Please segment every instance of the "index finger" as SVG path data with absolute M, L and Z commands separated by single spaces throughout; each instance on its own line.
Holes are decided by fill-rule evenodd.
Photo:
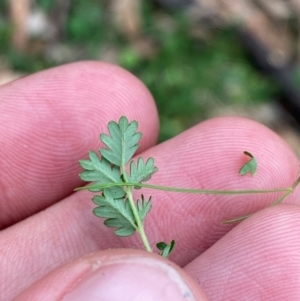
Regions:
M 98 149 L 100 145 L 98 134 L 104 131 L 108 121 L 118 119 L 122 114 L 139 121 L 139 127 L 144 134 L 144 138 L 141 143 L 141 151 L 155 144 L 158 131 L 158 119 L 155 105 L 151 95 L 142 83 L 127 71 L 116 66 L 104 63 L 92 62 L 82 62 L 68 65 L 48 70 L 8 84 L 0 88 L 0 97 L 1 101 L 0 110 L 0 165 L 2 170 L 0 178 L 0 229 L 8 226 L 56 202 L 72 193 L 74 188 L 81 185 L 78 175 L 81 169 L 75 162 L 85 157 L 88 150 Z

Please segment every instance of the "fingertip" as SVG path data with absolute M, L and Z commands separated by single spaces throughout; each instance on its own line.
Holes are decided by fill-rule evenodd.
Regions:
M 30 108 L 27 113 L 41 113 L 41 104 L 45 105 L 47 110 L 57 114 L 58 118 L 65 116 L 66 117 L 74 113 L 78 116 L 80 112 L 92 122 L 95 118 L 99 124 L 103 123 L 107 124 L 111 120 L 117 120 L 121 115 L 125 115 L 131 120 L 135 119 L 139 121 L 140 128 L 147 137 L 150 146 L 156 142 L 159 127 L 158 116 L 155 102 L 151 94 L 144 84 L 135 76 L 126 70 L 118 66 L 109 63 L 93 61 L 84 61 L 69 64 L 49 69 L 20 79 L 1 87 L 2 99 L 7 107 L 10 111 L 10 119 L 13 120 L 14 116 L 19 114 L 17 110 L 22 110 Z M 83 116 L 77 120 L 83 122 Z M 58 111 L 53 112 L 56 106 Z M 15 102 L 20 103 L 17 107 Z M 94 114 L 90 111 L 94 109 Z
M 207 301 L 203 292 L 197 285 L 191 277 L 173 263 L 159 256 L 142 251 L 128 250 L 114 250 L 104 251 L 90 255 L 75 261 L 53 272 L 29 288 L 17 297 L 14 301 L 25 300 L 29 295 L 31 301 L 39 300 L 50 301 L 57 301 L 96 300 L 110 301 L 117 300 L 133 300 L 138 296 L 144 300 L 184 300 Z
M 237 300 L 299 300 L 299 293 L 298 276 L 300 271 L 299 254 L 300 243 L 298 238 L 300 234 L 299 219 L 300 221 L 300 207 L 290 204 L 286 204 L 270 208 L 264 209 L 241 223 L 217 242 L 206 252 L 190 263 L 185 267 L 185 271 L 192 275 L 201 285 L 207 294 L 207 296 L 213 300 L 226 300 L 230 299 Z
M 252 189 L 259 188 L 263 189 L 272 188 L 280 188 L 289 187 L 296 179 L 299 172 L 299 166 L 298 159 L 295 154 L 286 142 L 274 132 L 265 126 L 255 121 L 241 117 L 218 117 L 203 122 L 188 130 L 164 145 L 164 149 L 175 149 L 177 153 L 175 156 L 181 160 L 178 163 L 182 166 L 189 166 L 187 181 L 193 176 L 199 179 L 199 177 L 203 187 L 221 189 L 234 189 L 251 187 Z M 249 158 L 244 153 L 245 151 L 249 152 L 257 159 L 257 172 L 253 176 L 249 173 L 244 176 L 239 175 L 239 171 Z
M 172 139 L 151 149 L 151 154 L 156 160 L 156 165 L 159 169 L 159 173 L 155 174 L 151 180 L 155 183 L 161 183 L 166 186 L 208 190 L 242 190 L 246 191 L 255 190 L 288 189 L 298 177 L 299 167 L 297 157 L 287 144 L 275 133 L 266 127 L 249 119 L 238 117 L 219 117 L 201 123 Z M 185 264 L 206 250 L 229 231 L 235 225 L 223 225 L 223 221 L 254 213 L 268 206 L 280 197 L 284 192 L 266 193 L 224 194 L 174 194 L 154 191 L 151 192 L 153 199 L 152 220 L 147 222 L 155 225 L 159 225 L 167 239 L 177 238 L 178 247 L 172 255 L 172 259 L 180 265 Z M 250 152 L 257 159 L 257 171 L 255 175 L 248 174 L 241 176 L 238 172 L 250 157 L 245 156 L 244 151 Z M 299 203 L 299 193 L 299 187 L 286 198 L 285 202 Z M 154 238 L 159 239 L 162 231 L 154 230 L 158 227 L 148 226 Z
M 242 117 L 219 117 L 207 121 L 203 125 L 206 129 L 211 128 L 210 134 L 211 138 L 210 143 L 214 143 L 219 150 L 219 156 L 223 158 L 223 162 L 219 161 L 220 168 L 224 170 L 232 170 L 231 181 L 236 181 L 237 186 L 244 185 L 251 185 L 251 189 L 258 188 L 262 189 L 273 188 L 288 188 L 296 180 L 299 173 L 299 161 L 295 153 L 287 143 L 280 136 L 270 129 L 262 124 L 250 119 Z M 250 152 L 255 158 L 257 162 L 257 170 L 254 176 L 248 173 L 242 177 L 238 171 L 250 158 L 244 155 L 245 151 Z M 216 175 L 218 181 L 222 174 Z M 290 200 L 294 199 L 291 195 Z
M 1 180 L 3 200 L 0 204 L 0 228 L 6 227 L 58 201 L 71 193 L 75 187 L 80 185 L 81 181 L 77 175 L 80 169 L 77 163 L 79 159 L 86 157 L 89 150 L 98 150 L 100 145 L 99 134 L 107 131 L 107 123 L 112 120 L 118 121 L 121 116 L 125 115 L 130 120 L 137 120 L 139 124 L 138 130 L 143 132 L 139 152 L 151 147 L 156 143 L 159 127 L 157 110 L 153 99 L 150 93 L 143 83 L 133 75 L 120 67 L 111 64 L 91 61 L 74 63 L 54 68 L 31 75 L 6 85 L 0 88 L 1 107 L 0 122 L 0 128 L 4 129 L 1 136 L 2 146 L 0 153 L 0 158 L 3 168 L 7 169 Z M 18 183 L 18 189 L 13 188 Z

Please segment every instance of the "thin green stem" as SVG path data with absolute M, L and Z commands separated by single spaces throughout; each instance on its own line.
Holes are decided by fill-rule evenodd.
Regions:
M 263 190 L 217 190 L 201 189 L 197 189 L 179 188 L 152 184 L 138 183 L 134 183 L 126 182 L 126 186 L 129 187 L 150 188 L 151 189 L 168 191 L 173 192 L 189 193 L 200 194 L 216 194 L 225 195 L 248 194 L 271 193 L 278 192 L 286 192 L 290 191 L 291 187 L 287 188 L 283 188 Z M 124 186 L 124 181 L 119 183 L 109 183 L 101 185 L 95 184 L 89 185 L 82 187 L 76 188 L 75 191 L 89 189 L 93 188 L 97 188 L 101 190 L 107 188 L 117 186 Z
M 279 198 L 270 205 L 270 206 L 274 206 L 283 202 L 284 199 L 291 193 L 292 193 L 299 184 L 300 182 L 300 175 L 297 179 L 292 185 L 289 190 L 285 193 Z
M 275 206 L 283 202 L 284 199 L 295 190 L 295 189 L 300 183 L 300 175 L 295 182 L 294 182 L 290 188 L 286 189 L 285 193 L 271 204 L 269 207 Z M 252 213 L 240 217 L 234 218 L 224 221 L 223 222 L 224 224 L 228 224 L 238 222 L 246 219 L 252 215 L 254 214 Z
M 262 190 L 220 190 L 202 189 L 198 189 L 180 188 L 158 185 L 153 184 L 137 183 L 129 183 L 125 175 L 126 185 L 124 182 L 116 183 L 109 183 L 101 185 L 97 184 L 88 185 L 83 187 L 76 188 L 75 191 L 96 188 L 100 190 L 111 187 L 118 186 L 126 186 L 131 189 L 130 194 L 133 188 L 133 187 L 146 188 L 165 191 L 185 193 L 202 194 L 227 195 L 253 194 L 267 193 L 284 192 L 284 194 L 269 206 L 274 206 L 281 203 L 289 194 L 293 192 L 296 187 L 300 184 L 300 175 L 297 179 L 292 185 L 291 187 L 286 188 L 282 188 Z M 253 214 L 248 214 L 243 216 L 224 221 L 223 223 L 232 223 L 244 220 Z M 137 210 L 132 199 L 132 208 L 133 212 Z M 142 227 L 142 232 L 144 233 L 143 225 Z M 142 233 L 141 235 L 143 240 Z M 137 217 L 138 215 L 136 211 Z M 149 244 L 147 240 L 148 246 Z M 143 241 L 146 246 L 145 242 Z
M 234 218 L 227 220 L 226 220 L 221 223 L 225 224 L 229 224 L 239 222 L 248 218 L 252 215 L 254 214 L 252 213 L 250 214 L 248 214 L 240 217 Z
M 135 204 L 133 198 L 132 194 L 133 186 L 129 185 L 126 184 L 128 184 L 127 180 L 128 181 L 126 172 L 125 167 L 121 167 L 123 176 L 125 183 L 124 182 L 122 186 L 125 186 L 125 191 L 127 195 L 130 206 L 137 226 L 137 231 L 139 232 L 140 236 L 145 248 L 148 252 L 153 252 L 153 251 L 150 245 L 147 237 L 145 232 L 143 223 L 141 220 L 139 215 Z
M 149 252 L 153 252 L 153 251 L 150 245 L 147 237 L 145 233 L 143 224 L 139 216 L 133 199 L 132 192 L 132 187 L 128 187 L 126 191 L 129 203 L 131 207 L 135 220 L 137 225 L 137 229 L 140 235 L 142 241 L 146 250 Z

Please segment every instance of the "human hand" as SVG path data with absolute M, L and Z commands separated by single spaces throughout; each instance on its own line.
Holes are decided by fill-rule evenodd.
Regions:
M 221 224 L 223 220 L 256 211 L 268 206 L 277 196 L 273 194 L 230 196 L 175 194 L 152 190 L 153 206 L 145 225 L 151 243 L 175 239 L 177 244 L 171 258 L 180 268 L 159 257 L 143 251 L 131 250 L 142 246 L 138 236 L 126 238 L 115 237 L 112 229 L 106 228 L 101 220 L 92 214 L 91 194 L 85 190 L 73 193 L 73 189 L 81 185 L 78 174 L 81 170 L 77 162 L 92 149 L 100 148 L 99 133 L 104 132 L 109 120 L 118 120 L 121 114 L 139 122 L 139 129 L 143 134 L 140 150 L 146 157 L 153 156 L 159 171 L 150 181 L 170 186 L 222 189 L 263 188 L 289 187 L 298 175 L 298 161 L 290 149 L 278 136 L 259 124 L 242 118 L 218 118 L 200 124 L 171 140 L 154 147 L 158 131 L 158 120 L 155 106 L 150 94 L 140 82 L 127 72 L 117 67 L 102 63 L 87 62 L 68 65 L 27 77 L 0 88 L 0 117 L 1 139 L 0 164 L 2 172 L 0 179 L 0 257 L 0 301 L 15 300 L 45 301 L 72 300 L 208 300 L 212 301 L 223 300 L 298 300 L 300 293 L 300 235 L 299 188 L 289 197 L 286 204 L 262 210 L 237 226 Z M 258 172 L 254 177 L 237 175 L 242 163 L 237 160 L 245 149 L 252 152 L 258 160 Z

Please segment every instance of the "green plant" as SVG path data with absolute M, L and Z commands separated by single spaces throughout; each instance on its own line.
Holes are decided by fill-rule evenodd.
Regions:
M 132 191 L 135 189 L 139 189 L 143 187 L 167 191 L 191 193 L 206 194 L 239 194 L 283 192 L 282 196 L 270 205 L 273 206 L 280 203 L 293 191 L 300 181 L 300 177 L 294 182 L 292 186 L 284 189 L 258 190 L 220 190 L 194 189 L 170 187 L 143 183 L 151 179 L 151 177 L 158 169 L 154 165 L 154 159 L 150 158 L 146 161 L 140 156 L 137 161 L 131 159 L 138 148 L 138 143 L 141 138 L 142 134 L 137 131 L 138 125 L 137 121 L 128 122 L 126 117 L 122 116 L 118 123 L 114 121 L 109 122 L 108 127 L 109 135 L 101 134 L 100 139 L 108 148 L 100 148 L 101 160 L 94 151 L 89 152 L 89 160 L 80 160 L 80 165 L 85 169 L 79 176 L 84 181 L 95 183 L 84 187 L 77 188 L 76 190 L 87 189 L 93 192 L 101 192 L 101 195 L 94 195 L 93 200 L 97 206 L 94 210 L 94 214 L 99 217 L 106 218 L 104 224 L 108 227 L 116 228 L 115 234 L 119 236 L 129 236 L 133 234 L 137 231 L 140 235 L 146 250 L 152 253 L 152 249 L 145 232 L 144 227 L 144 221 L 151 208 L 151 196 L 147 200 L 142 194 L 140 199 L 134 202 Z M 244 175 L 250 171 L 254 175 L 257 163 L 253 155 L 246 151 L 243 153 L 251 158 L 240 170 L 240 175 Z M 167 257 L 174 248 L 175 242 L 173 239 L 170 244 L 163 242 L 159 242 L 156 246 L 161 252 L 162 256 Z M 242 220 L 250 216 L 251 214 L 225 221 L 224 223 L 230 223 Z M 129 171 L 126 167 L 129 162 Z
M 120 65 L 124 67 L 137 76 L 147 86 L 154 98 L 160 115 L 160 129 L 159 142 L 164 141 L 173 137 L 199 122 L 216 114 L 217 108 L 230 107 L 241 110 L 250 105 L 254 107 L 268 101 L 277 93 L 276 85 L 269 79 L 261 75 L 253 66 L 247 52 L 238 39 L 237 28 L 231 27 L 211 30 L 205 39 L 193 36 L 192 33 L 197 25 L 190 22 L 182 12 L 178 14 L 173 13 L 163 18 L 174 23 L 169 29 L 163 27 L 156 20 L 155 8 L 145 2 L 146 9 L 143 16 L 143 29 L 147 36 L 151 38 L 157 46 L 157 53 L 150 58 L 141 58 L 134 50 L 123 46 L 118 61 Z
M 87 0 L 73 0 L 65 20 L 64 28 L 58 30 L 64 32 L 64 39 L 50 43 L 32 39 L 28 52 L 21 53 L 13 49 L 11 41 L 13 33 L 13 27 L 9 18 L 7 1 L 0 1 L 0 56 L 16 71 L 29 74 L 75 60 L 106 60 L 121 65 L 139 78 L 148 88 L 155 99 L 160 117 L 160 128 L 159 141 L 163 141 L 175 136 L 186 129 L 203 120 L 217 114 L 216 109 L 228 106 L 233 106 L 242 110 L 248 105 L 253 106 L 273 99 L 277 91 L 273 81 L 262 76 L 253 66 L 244 48 L 237 38 L 237 28 L 211 28 L 203 38 L 194 36 L 196 24 L 192 24 L 184 11 L 172 12 L 166 12 L 160 9 L 150 1 L 141 1 L 141 39 L 137 44 L 125 38 L 113 24 L 112 20 L 116 18 L 111 8 L 111 1 Z M 45 0 L 35 0 L 36 8 L 41 9 L 52 19 L 57 9 L 57 1 Z M 56 52 L 63 50 L 62 56 L 57 60 Z M 69 55 L 64 55 L 65 49 Z M 58 48 L 55 42 L 59 42 Z

